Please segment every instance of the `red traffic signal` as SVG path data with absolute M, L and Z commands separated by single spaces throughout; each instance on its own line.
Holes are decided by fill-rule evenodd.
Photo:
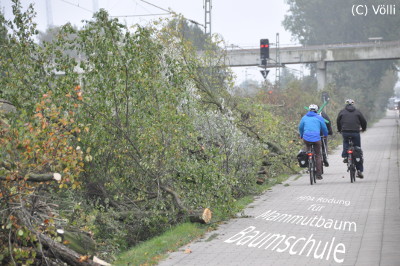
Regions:
M 267 60 L 269 57 L 269 39 L 261 39 L 260 42 L 260 53 L 261 65 L 265 65 L 267 64 Z

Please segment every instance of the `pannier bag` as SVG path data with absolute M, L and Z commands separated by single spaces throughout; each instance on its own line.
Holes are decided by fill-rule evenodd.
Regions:
M 356 146 L 354 148 L 353 155 L 356 163 L 362 163 L 363 161 L 363 152 L 361 148 L 362 147 Z
M 297 156 L 297 159 L 300 167 L 304 168 L 308 167 L 308 156 L 306 152 L 302 150 L 300 150 Z

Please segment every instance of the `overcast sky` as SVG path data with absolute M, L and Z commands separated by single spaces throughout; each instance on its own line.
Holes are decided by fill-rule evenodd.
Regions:
M 144 1 L 138 0 L 50 0 L 51 14 L 49 18 L 46 9 L 46 0 L 21 0 L 22 6 L 27 7 L 29 3 L 34 3 L 37 16 L 38 30 L 45 31 L 50 20 L 57 26 L 70 22 L 78 27 L 82 25 L 81 20 L 91 20 L 95 8 L 105 8 L 111 16 L 122 16 L 118 19 L 129 26 L 136 23 L 146 23 L 161 16 L 153 14 L 167 14 L 164 10 L 171 10 L 199 23 L 204 25 L 205 19 L 204 0 L 148 0 Z M 212 5 L 211 16 L 211 32 L 220 34 L 228 45 L 238 46 L 244 48 L 255 48 L 259 46 L 259 40 L 263 38 L 269 38 L 271 43 L 275 42 L 277 33 L 279 33 L 280 46 L 283 47 L 295 44 L 291 39 L 291 35 L 283 29 L 282 22 L 288 8 L 284 0 L 248 0 L 244 1 L 222 0 L 211 0 Z M 263 80 L 257 67 L 235 69 L 240 82 L 247 78 L 252 79 Z M 11 0 L 0 0 L 1 5 L 7 18 L 12 18 Z M 274 82 L 274 75 L 271 70 L 269 79 Z M 164 18 L 168 15 L 160 15 Z

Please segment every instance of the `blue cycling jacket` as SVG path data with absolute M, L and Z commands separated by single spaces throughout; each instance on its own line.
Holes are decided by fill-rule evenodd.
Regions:
M 324 120 L 320 115 L 314 112 L 310 111 L 304 116 L 303 116 L 301 120 L 298 128 L 299 128 L 300 137 L 305 140 L 311 142 L 316 142 L 321 140 L 321 134 L 325 136 L 329 135 L 328 134 L 328 131 Z

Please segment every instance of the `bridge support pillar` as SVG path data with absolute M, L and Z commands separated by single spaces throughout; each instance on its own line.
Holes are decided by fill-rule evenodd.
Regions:
M 326 62 L 324 61 L 318 61 L 317 64 L 317 77 L 318 89 L 319 91 L 323 90 L 326 84 Z

